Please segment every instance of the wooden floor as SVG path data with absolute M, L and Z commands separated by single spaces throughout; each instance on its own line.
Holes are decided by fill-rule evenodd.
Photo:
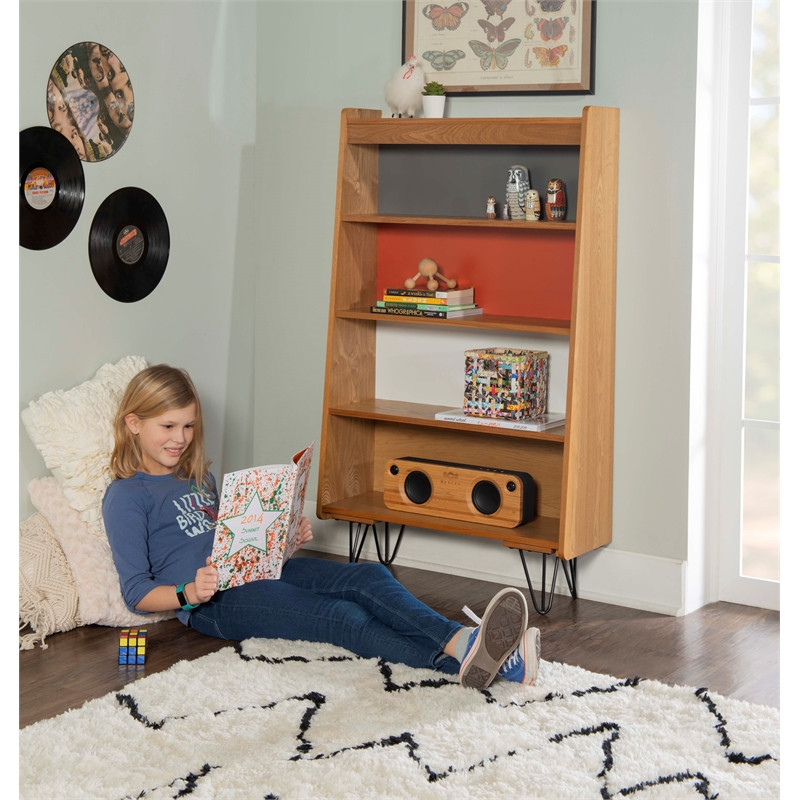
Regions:
M 703 686 L 731 697 L 779 708 L 779 613 L 726 603 L 715 603 L 684 617 L 678 618 L 556 595 L 552 610 L 545 616 L 538 615 L 529 601 L 531 623 L 541 628 L 543 659 L 581 666 L 589 670 L 621 677 L 639 676 L 673 684 Z M 118 629 L 92 625 L 47 637 L 48 648 L 20 651 L 19 694 L 20 728 L 121 688 L 136 677 L 164 670 L 180 659 L 192 659 L 226 646 L 226 642 L 206 637 L 173 620 L 149 625 L 147 660 L 145 667 L 121 667 L 117 665 Z M 467 623 L 461 609 L 466 604 L 479 616 L 499 585 L 399 566 L 391 570 L 416 596 L 446 616 Z

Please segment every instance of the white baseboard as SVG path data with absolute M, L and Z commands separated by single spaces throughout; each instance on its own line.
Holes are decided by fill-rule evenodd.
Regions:
M 578 597 L 605 603 L 676 616 L 684 615 L 685 562 L 616 550 L 610 547 L 604 547 L 577 558 Z M 527 584 L 518 552 L 504 547 L 497 542 L 407 527 L 394 564 L 525 588 Z M 308 547 L 321 552 L 349 556 L 349 525 L 345 522 L 316 519 L 309 507 L 307 514 L 312 521 L 314 540 Z M 529 571 L 538 598 L 541 588 L 541 555 L 529 552 L 526 556 Z M 363 560 L 378 560 L 373 536 L 368 534 L 360 556 Z M 561 569 L 556 586 L 556 593 L 567 595 L 569 591 Z M 550 588 L 553 559 L 547 559 L 547 593 Z M 389 553 L 394 548 L 397 526 L 391 526 Z M 379 525 L 379 540 L 383 549 L 383 531 Z

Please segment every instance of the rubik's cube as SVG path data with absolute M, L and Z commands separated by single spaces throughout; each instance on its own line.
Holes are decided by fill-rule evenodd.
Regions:
M 121 665 L 136 665 L 145 663 L 147 639 L 147 629 L 139 628 L 125 629 L 121 631 L 119 643 L 119 658 L 118 663 Z

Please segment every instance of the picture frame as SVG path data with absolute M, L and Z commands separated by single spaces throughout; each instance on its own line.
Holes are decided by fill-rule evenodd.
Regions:
M 427 81 L 435 80 L 443 84 L 447 94 L 487 95 L 492 94 L 594 94 L 594 41 L 596 0 L 439 0 L 442 4 L 421 0 L 403 0 L 403 64 L 415 54 Z

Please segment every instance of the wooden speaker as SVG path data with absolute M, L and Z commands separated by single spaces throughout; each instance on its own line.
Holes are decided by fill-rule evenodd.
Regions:
M 512 528 L 532 520 L 536 512 L 536 484 L 528 473 L 440 461 L 404 457 L 390 460 L 385 465 L 383 499 L 388 508 L 433 516 Z

